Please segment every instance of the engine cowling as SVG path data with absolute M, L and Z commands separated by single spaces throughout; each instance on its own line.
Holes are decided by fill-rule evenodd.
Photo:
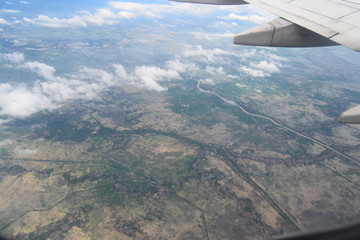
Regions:
M 291 22 L 285 19 L 281 18 L 277 18 L 270 22 L 245 31 L 239 34 L 234 37 L 234 43 L 240 45 L 266 46 L 281 47 L 310 47 L 331 46 L 338 45 L 338 44 L 316 33 Z

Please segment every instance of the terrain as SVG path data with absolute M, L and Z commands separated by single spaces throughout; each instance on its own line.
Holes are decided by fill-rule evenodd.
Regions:
M 342 47 L 293 49 L 233 46 L 231 38 L 235 33 L 268 20 L 272 15 L 250 7 L 225 7 L 184 4 L 159 1 L 110 2 L 81 0 L 76 2 L 35 0 L 31 1 L 8 1 L 0 5 L 0 234 L 11 239 L 110 239 L 263 239 L 336 227 L 358 220 L 360 216 L 360 188 L 359 183 L 360 151 L 360 126 L 337 123 L 340 113 L 359 103 L 360 93 L 359 75 L 360 55 Z

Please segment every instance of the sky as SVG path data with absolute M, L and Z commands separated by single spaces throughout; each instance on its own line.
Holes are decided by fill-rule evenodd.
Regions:
M 287 51 L 273 48 L 262 48 L 233 46 L 232 37 L 243 30 L 269 21 L 276 16 L 250 5 L 242 6 L 216 6 L 181 3 L 166 1 L 76 1 L 8 0 L 0 3 L 0 32 L 3 45 L 0 49 L 0 117 L 4 120 L 11 118 L 24 118 L 42 111 L 50 111 L 60 108 L 65 102 L 78 99 L 91 100 L 100 96 L 101 92 L 109 88 L 130 85 L 146 90 L 160 93 L 167 90 L 166 81 L 181 80 L 190 73 L 210 84 L 215 84 L 217 79 L 230 80 L 243 76 L 255 79 L 267 78 L 292 68 Z M 343 54 L 349 54 L 349 50 L 342 48 L 330 48 Z M 239 88 L 247 85 L 238 83 Z

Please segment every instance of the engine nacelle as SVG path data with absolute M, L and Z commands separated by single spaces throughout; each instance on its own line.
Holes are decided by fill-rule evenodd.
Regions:
M 270 22 L 245 31 L 239 34 L 234 37 L 234 43 L 241 45 L 265 46 L 284 47 L 307 47 L 330 46 L 338 45 L 338 44 L 318 34 L 282 18 L 278 18 Z
M 342 123 L 359 124 L 360 124 L 360 105 L 358 106 L 357 106 L 348 110 L 341 114 L 339 121 Z

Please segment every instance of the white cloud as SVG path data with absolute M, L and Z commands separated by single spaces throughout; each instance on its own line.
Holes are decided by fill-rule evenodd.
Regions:
M 114 75 L 107 72 L 103 70 L 99 69 L 94 69 L 85 67 L 81 69 L 79 74 L 74 76 L 80 79 L 91 80 L 91 79 L 97 82 L 108 85 L 112 85 L 116 82 L 115 81 Z
M 201 82 L 206 84 L 213 85 L 215 84 L 215 81 L 214 80 L 210 78 L 205 78 L 207 79 L 202 79 L 200 80 Z
M 204 39 L 208 41 L 218 41 L 218 40 L 214 38 L 232 38 L 234 37 L 236 33 L 215 33 L 197 32 L 191 32 L 189 33 L 193 34 L 196 39 L 200 39 L 200 40 Z
M 21 67 L 27 68 L 31 70 L 32 72 L 36 73 L 47 80 L 56 80 L 56 77 L 54 76 L 55 70 L 56 72 L 55 68 L 46 64 L 38 62 L 25 62 Z
M 265 55 L 263 56 L 271 60 L 276 61 L 288 61 L 288 59 L 284 57 L 279 56 L 275 54 L 271 53 L 267 51 L 262 50 L 260 51 L 259 52 L 259 53 Z M 273 50 L 275 48 L 266 48 L 269 50 Z
M 131 19 L 136 17 L 135 13 L 124 11 L 122 11 L 118 13 L 118 15 L 120 18 Z
M 24 16 L 23 21 L 35 24 L 35 22 L 31 19 L 25 17 Z
M 0 18 L 0 25 L 9 25 L 10 24 L 7 20 Z
M 241 69 L 240 70 L 248 75 L 249 75 L 253 77 L 264 77 L 269 76 L 269 74 L 264 72 L 264 71 L 259 70 L 244 66 L 243 66 L 239 68 Z
M 280 72 L 280 68 L 278 68 L 282 66 L 282 64 L 278 62 L 269 62 L 264 60 L 257 63 L 251 62 L 250 63 L 250 67 L 243 66 L 241 67 L 240 68 L 241 71 L 253 77 L 263 77 L 270 76 L 270 74 L 274 73 L 278 73 Z
M 246 49 L 240 52 L 239 57 L 246 59 L 245 58 L 253 57 L 257 55 L 257 50 L 253 48 L 249 50 L 247 49 Z
M 254 89 L 254 91 L 258 93 L 262 93 L 262 90 L 258 89 Z
M 136 67 L 132 73 L 128 73 L 124 67 L 117 63 L 114 67 L 116 75 L 122 83 L 128 85 L 132 85 L 149 90 L 153 90 L 159 92 L 167 90 L 167 88 L 160 85 L 159 82 L 170 80 L 181 79 L 178 71 L 171 69 L 166 69 L 168 70 L 163 69 L 153 66 L 144 66 Z
M 167 89 L 163 87 L 158 84 L 158 81 L 161 81 L 165 79 L 181 79 L 181 78 L 178 72 L 171 70 L 166 70 L 155 67 L 141 66 L 142 67 L 137 67 L 134 72 L 134 74 L 136 77 L 138 81 L 140 87 L 144 87 L 150 90 L 161 91 L 163 91 Z
M 26 5 L 30 3 L 27 1 L 20 1 L 20 3 Z
M 211 66 L 208 65 L 200 69 L 201 64 L 194 64 L 194 60 L 204 63 L 215 63 L 218 61 L 222 63 L 230 57 L 239 55 L 245 58 L 262 57 L 267 56 L 269 60 L 263 61 L 249 61 L 248 66 L 239 67 L 239 71 L 254 77 L 265 77 L 271 74 L 279 71 L 282 66 L 280 62 L 287 59 L 281 59 L 265 50 L 260 51 L 255 49 L 232 52 L 217 48 L 211 49 L 207 49 L 202 46 L 187 46 L 186 44 L 184 51 L 173 60 L 166 62 L 163 68 L 154 66 L 138 66 L 130 70 L 119 64 L 115 64 L 111 70 L 104 70 L 84 67 L 73 73 L 67 73 L 67 75 L 60 75 L 53 66 L 41 62 L 33 61 L 27 61 L 23 54 L 18 52 L 7 54 L 0 54 L 1 62 L 8 61 L 3 65 L 34 73 L 38 76 L 38 80 L 34 83 L 26 85 L 20 85 L 12 82 L 0 85 L 0 115 L 4 115 L 16 117 L 26 117 L 36 112 L 55 109 L 61 106 L 65 101 L 81 99 L 87 100 L 97 98 L 102 91 L 110 87 L 129 85 L 145 89 L 159 92 L 167 90 L 165 82 L 171 80 L 182 80 L 181 74 L 201 74 L 201 80 L 209 84 L 214 84 L 218 79 L 233 78 L 238 77 L 226 75 L 226 69 L 215 65 Z
M 266 61 L 260 61 L 260 62 L 256 64 L 252 62 L 250 64 L 251 67 L 254 67 L 261 70 L 271 73 L 276 73 L 280 72 L 280 70 L 277 65 L 276 65 L 273 63 Z
M 271 18 L 267 17 L 268 16 L 254 15 L 239 15 L 232 13 L 231 13 L 226 16 L 219 17 L 219 19 L 229 20 L 233 20 L 248 21 L 259 24 L 264 23 L 271 21 Z
M 56 69 L 52 66 L 39 62 L 31 62 L 25 61 L 23 53 L 14 53 L 10 54 L 1 54 L 0 58 L 11 63 L 9 66 L 31 71 L 38 75 L 41 79 L 30 85 L 11 83 L 0 84 L 0 115 L 19 117 L 26 117 L 34 113 L 45 110 L 52 110 L 58 108 L 65 101 L 77 99 L 92 99 L 97 97 L 101 91 L 110 86 L 114 86 L 119 84 L 115 74 L 109 73 L 100 69 L 84 68 L 80 69 L 77 74 L 70 75 L 71 78 L 60 77 L 56 75 Z
M 9 145 L 13 143 L 13 141 L 9 139 L 4 140 L 0 141 L 0 147 L 3 147 Z
M 97 12 L 93 14 L 86 12 L 80 12 L 84 14 L 80 16 L 75 16 L 71 18 L 65 18 L 63 19 L 55 17 L 51 17 L 44 15 L 40 15 L 36 18 L 31 19 L 27 18 L 23 18 L 24 21 L 27 22 L 44 26 L 56 28 L 61 27 L 85 27 L 89 25 L 87 24 L 92 24 L 100 26 L 107 24 L 113 24 L 117 23 L 117 19 L 124 18 L 129 19 L 134 17 L 133 13 L 121 12 L 118 14 L 114 13 L 111 9 L 107 9 L 103 8 L 104 9 L 97 9 Z
M 201 6 L 197 5 L 182 3 L 176 3 L 172 2 L 168 4 L 147 4 L 128 2 L 122 2 L 114 1 L 109 3 L 111 7 L 125 11 L 132 12 L 136 14 L 152 18 L 159 18 L 163 17 L 163 14 L 174 14 L 203 16 L 211 13 L 215 10 L 214 6 L 204 5 Z
M 14 52 L 16 53 L 4 54 L 0 54 L 0 58 L 4 58 L 9 61 L 15 63 L 20 63 L 24 61 L 24 55 L 22 53 Z
M 219 68 L 207 66 L 206 65 L 205 72 L 214 77 L 223 79 L 224 78 L 226 77 L 226 74 L 223 68 L 224 67 L 217 67 Z
M 254 12 L 260 16 L 264 15 L 268 18 L 273 15 L 259 9 L 251 7 L 246 6 L 230 5 L 208 5 L 185 3 L 181 3 L 171 2 L 167 4 L 146 4 L 130 2 L 118 1 L 112 1 L 108 4 L 113 8 L 136 13 L 136 15 L 142 15 L 147 17 L 151 17 L 160 18 L 167 14 L 171 16 L 176 15 L 192 15 L 198 17 L 209 16 L 210 14 L 229 13 L 239 13 Z
M 10 9 L 0 9 L 0 12 L 7 13 L 19 13 L 22 11 Z
M 33 19 L 23 18 L 23 20 L 28 22 L 33 23 L 44 26 L 49 27 L 55 27 L 53 28 L 60 27 L 85 27 L 88 25 L 87 24 L 84 20 L 77 16 L 67 19 L 60 19 L 55 17 L 53 18 L 43 15 L 39 15 L 38 17 Z
M 30 90 L 23 87 L 14 87 L 9 84 L 0 84 L 0 105 L 1 109 L 0 113 L 3 115 L 8 115 L 18 117 L 25 117 L 30 115 L 36 112 L 44 110 L 53 109 L 55 108 L 55 106 L 48 97 L 45 96 L 33 89 Z
M 26 156 L 34 154 L 38 152 L 38 149 L 28 149 L 17 146 L 14 150 L 14 155 L 15 153 L 16 157 L 26 157 Z
M 213 63 L 221 60 L 221 56 L 233 56 L 237 54 L 217 48 L 211 49 L 204 49 L 201 45 L 197 45 L 199 46 L 187 48 L 184 52 L 183 55 L 185 57 L 191 57 L 199 61 Z
M 194 73 L 198 71 L 199 69 L 199 68 L 196 64 L 192 63 L 183 63 L 181 62 L 177 59 L 166 62 L 166 64 L 167 68 L 178 72 L 180 73 L 184 73 L 185 72 L 189 74 L 190 73 Z
M 245 88 L 249 86 L 243 84 L 237 83 L 235 85 L 240 88 Z
M 116 15 L 112 10 L 108 9 L 98 9 L 96 14 L 90 14 L 80 17 L 82 21 L 96 25 L 100 25 L 99 26 L 106 24 L 112 24 L 117 23 L 117 21 L 113 19 L 120 18 L 121 18 L 121 15 Z M 128 17 L 129 16 L 125 17 L 128 18 Z
M 253 77 L 264 77 L 269 76 L 274 73 L 279 73 L 283 67 L 287 67 L 282 62 L 288 61 L 288 59 L 269 52 L 272 49 L 266 49 L 269 51 L 263 50 L 252 49 L 250 50 L 246 50 L 240 53 L 239 56 L 243 62 L 244 61 L 249 62 L 249 66 L 242 66 L 239 70 Z M 255 62 L 254 59 L 267 59 L 265 60 L 260 60 L 259 62 Z
M 123 65 L 119 64 L 114 64 L 116 65 L 113 65 L 114 70 L 116 75 L 120 80 L 121 81 L 128 84 L 133 85 L 135 80 L 134 77 L 135 76 L 130 76 L 127 72 Z
M 226 28 L 230 28 L 237 27 L 238 25 L 238 24 L 234 22 L 228 23 L 221 21 L 217 21 L 219 22 L 216 22 L 210 25 L 207 25 L 207 27 L 215 28 L 219 28 L 223 29 Z

